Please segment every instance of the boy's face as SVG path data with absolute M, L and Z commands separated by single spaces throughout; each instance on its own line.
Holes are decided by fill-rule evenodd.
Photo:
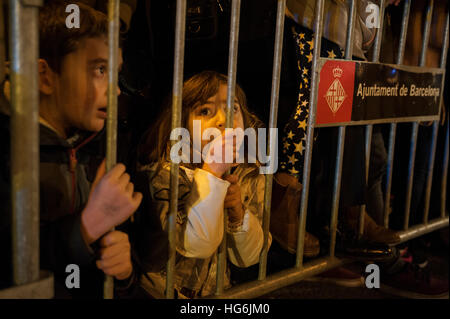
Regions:
M 55 112 L 59 114 L 58 119 L 61 128 L 67 136 L 71 130 L 78 129 L 96 132 L 100 131 L 103 127 L 106 119 L 108 76 L 107 68 L 108 60 L 108 46 L 105 38 L 88 38 L 79 42 L 77 50 L 65 56 L 62 62 L 60 74 L 56 74 L 55 93 Z M 119 69 L 122 64 L 122 57 L 120 51 L 119 58 Z M 117 94 L 121 94 L 119 88 Z

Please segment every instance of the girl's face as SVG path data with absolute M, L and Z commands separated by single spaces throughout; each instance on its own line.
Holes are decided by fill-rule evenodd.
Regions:
M 191 137 L 193 137 L 193 121 L 197 120 L 201 121 L 201 135 L 207 128 L 218 128 L 223 134 L 225 130 L 226 116 L 227 85 L 221 84 L 217 93 L 213 96 L 209 98 L 205 104 L 196 106 L 190 113 L 188 120 L 188 127 Z M 235 97 L 234 112 L 233 127 L 244 129 L 244 122 L 241 108 L 236 98 Z M 211 141 L 206 140 L 202 140 L 202 148 Z

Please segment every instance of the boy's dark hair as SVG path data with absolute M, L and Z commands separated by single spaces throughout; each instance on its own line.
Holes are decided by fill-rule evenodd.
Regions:
M 46 1 L 44 6 L 40 9 L 39 16 L 39 36 L 40 58 L 44 59 L 55 72 L 60 73 L 62 60 L 68 54 L 77 50 L 79 42 L 87 38 L 102 37 L 108 38 L 108 20 L 106 15 L 82 3 L 74 1 L 53 0 L 51 1 Z M 66 25 L 66 19 L 70 12 L 66 12 L 66 6 L 73 3 L 79 6 L 80 28 L 68 28 Z

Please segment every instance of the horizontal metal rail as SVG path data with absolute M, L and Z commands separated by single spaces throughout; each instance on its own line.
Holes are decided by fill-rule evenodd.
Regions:
M 410 240 L 421 236 L 426 234 L 440 229 L 449 226 L 449 218 L 448 216 L 444 218 L 441 218 L 429 221 L 428 224 L 422 224 L 410 227 L 409 229 L 398 233 L 401 239 L 401 242 L 405 242 Z
M 268 276 L 265 280 L 259 281 L 255 281 L 235 286 L 227 290 L 221 296 L 209 296 L 205 298 L 222 299 L 256 298 L 275 290 L 298 282 L 305 278 L 314 276 L 323 272 L 343 265 L 349 261 L 336 258 L 337 257 L 327 257 L 325 258 L 321 258 L 304 264 L 302 268 L 294 268 L 282 271 L 276 274 Z

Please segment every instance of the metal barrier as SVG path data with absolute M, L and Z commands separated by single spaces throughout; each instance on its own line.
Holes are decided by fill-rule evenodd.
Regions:
M 10 12 L 10 49 L 11 63 L 10 70 L 12 107 L 11 112 L 11 182 L 12 204 L 13 282 L 15 286 L 0 292 L 0 297 L 15 298 L 48 298 L 53 296 L 53 278 L 49 273 L 39 271 L 39 143 L 38 110 L 39 105 L 37 60 L 38 56 L 38 8 L 42 5 L 42 1 L 25 0 L 19 1 L 10 0 L 9 4 Z
M 42 0 L 10 0 L 10 54 L 12 62 L 11 72 L 12 122 L 11 142 L 12 147 L 13 240 L 14 282 L 15 286 L 0 292 L 0 297 L 52 297 L 52 277 L 47 274 L 39 276 L 39 202 L 38 113 L 37 60 L 38 54 L 37 13 Z M 313 136 L 316 120 L 319 80 L 319 64 L 325 0 L 317 0 L 314 23 L 315 37 L 310 102 L 306 144 L 296 261 L 295 267 L 267 277 L 267 261 L 272 179 L 271 174 L 266 177 L 265 189 L 263 227 L 264 233 L 264 245 L 260 256 L 258 280 L 236 286 L 224 291 L 224 280 L 227 257 L 225 238 L 219 249 L 216 294 L 209 298 L 254 298 L 348 262 L 335 257 L 336 236 L 345 134 L 347 125 L 334 125 L 339 127 L 338 147 L 332 205 L 330 251 L 329 256 L 303 264 L 303 252 L 311 168 Z M 426 189 L 423 224 L 409 228 L 409 217 L 419 121 L 414 122 L 411 136 L 409 170 L 405 208 L 404 230 L 399 234 L 403 242 L 449 225 L 449 219 L 445 214 L 448 160 L 449 131 L 446 135 L 441 194 L 441 218 L 428 221 L 433 168 L 435 157 L 438 121 L 434 120 Z M 107 137 L 107 170 L 111 169 L 116 162 L 117 118 L 117 77 L 119 13 L 119 0 L 109 0 L 108 12 L 109 28 L 109 69 Z M 172 128 L 180 127 L 181 123 L 181 111 L 185 38 L 186 0 L 177 0 L 172 109 Z M 178 182 L 179 164 L 171 163 L 169 232 L 169 258 L 167 265 L 166 298 L 174 298 L 174 285 L 176 246 L 175 228 L 178 197 Z M 241 0 L 232 0 L 232 8 L 229 53 L 227 98 L 227 127 L 232 127 L 232 108 L 234 99 L 236 80 L 240 8 Z M 281 58 L 286 0 L 278 0 L 269 127 L 276 127 L 280 81 Z M 384 225 L 389 225 L 389 211 L 396 129 L 398 120 L 391 123 L 386 184 Z M 356 1 L 349 1 L 350 14 L 347 29 L 347 41 L 345 49 L 345 60 L 352 60 Z M 401 34 L 396 64 L 401 66 L 404 55 L 411 0 L 405 0 Z M 420 67 L 425 66 L 434 2 L 429 0 L 424 30 Z M 449 16 L 447 12 L 440 66 L 440 70 L 445 68 L 449 37 Z M 366 123 L 366 171 L 365 177 L 367 182 L 373 124 L 380 122 Z M 379 63 L 382 35 L 382 30 L 377 34 L 372 62 Z M 113 298 L 113 283 L 111 278 L 105 278 L 104 298 Z M 383 26 L 385 0 L 381 0 L 381 26 Z M 362 206 L 359 233 L 363 232 L 363 208 Z M 269 142 L 268 155 L 274 153 Z M 39 294 L 35 288 L 29 288 L 38 285 Z M 225 213 L 225 226 L 228 218 Z M 269 140 L 276 137 L 269 135 Z
M 347 261 L 334 258 L 336 241 L 337 219 L 338 214 L 345 132 L 346 126 L 339 126 L 338 149 L 334 182 L 332 214 L 330 223 L 331 235 L 329 251 L 329 257 L 317 259 L 303 266 L 303 247 L 304 241 L 311 165 L 312 157 L 312 146 L 318 95 L 318 81 L 320 50 L 323 22 L 324 0 L 316 0 L 316 6 L 314 27 L 315 33 L 315 44 L 313 58 L 313 65 L 310 102 L 310 109 L 308 121 L 306 151 L 304 162 L 303 185 L 300 212 L 300 220 L 297 245 L 296 264 L 294 268 L 266 277 L 268 224 L 270 219 L 270 206 L 272 175 L 267 178 L 266 187 L 263 230 L 264 228 L 264 248 L 261 254 L 258 280 L 233 287 L 223 293 L 218 289 L 214 298 L 251 298 L 260 296 L 274 290 L 342 264 Z M 418 225 L 410 228 L 408 223 L 413 179 L 414 161 L 419 121 L 415 121 L 413 125 L 409 171 L 407 200 L 406 204 L 404 230 L 399 234 L 403 242 L 449 225 L 449 219 L 445 215 L 445 203 L 446 181 L 448 166 L 448 131 L 447 131 L 441 194 L 441 218 L 432 221 L 428 220 L 429 203 L 430 199 L 433 167 L 437 136 L 438 120 L 434 120 L 433 127 L 433 137 L 430 150 L 423 225 Z M 279 70 L 283 23 L 284 17 L 285 0 L 278 0 L 277 26 L 275 48 L 270 116 L 270 128 L 276 121 L 279 80 Z M 396 123 L 404 120 L 392 121 L 389 145 L 388 166 L 386 180 L 385 208 L 384 225 L 388 228 L 393 161 L 395 146 Z M 345 51 L 345 60 L 352 60 L 354 28 L 356 9 L 356 1 L 349 1 L 350 12 L 347 27 L 347 39 Z M 397 64 L 402 65 L 405 48 L 411 1 L 405 0 L 401 34 L 397 59 Z M 433 0 L 428 2 L 420 63 L 420 67 L 425 67 L 433 7 Z M 380 2 L 380 22 L 381 30 L 377 33 L 373 54 L 372 62 L 379 62 L 385 6 L 385 0 Z M 366 163 L 366 182 L 368 178 L 373 124 L 380 123 L 376 121 L 366 124 L 366 135 L 365 139 L 366 151 L 365 157 Z M 444 40 L 441 55 L 440 68 L 444 70 L 448 47 L 448 38 L 449 28 L 447 11 L 447 20 L 444 32 Z M 360 216 L 359 233 L 363 233 L 365 207 L 363 205 Z M 223 276 L 222 272 L 217 276 Z

